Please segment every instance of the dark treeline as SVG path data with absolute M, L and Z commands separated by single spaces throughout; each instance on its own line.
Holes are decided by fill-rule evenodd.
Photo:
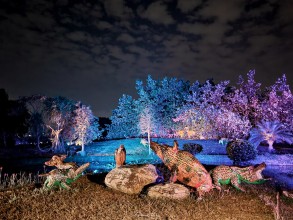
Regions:
M 6 93 L 5 89 L 0 89 L 0 147 L 2 146 L 6 147 L 16 145 L 19 140 L 23 139 L 28 130 L 28 124 L 29 114 L 26 108 L 24 103 L 20 100 L 9 100 L 8 94 Z
M 17 100 L 9 100 L 8 94 L 6 93 L 5 89 L 0 89 L 0 149 L 18 145 L 35 145 L 39 151 L 44 152 L 50 151 L 63 153 L 67 151 L 70 145 L 80 145 L 84 152 L 84 145 L 89 143 L 94 140 L 101 138 L 104 126 L 99 126 L 99 118 L 94 116 L 89 106 L 83 104 L 60 96 L 56 97 L 49 97 L 37 95 L 22 97 Z

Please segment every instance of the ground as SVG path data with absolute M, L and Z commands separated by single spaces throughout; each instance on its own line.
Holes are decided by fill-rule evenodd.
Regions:
M 205 196 L 203 200 L 197 202 L 195 194 L 186 200 L 179 201 L 152 199 L 144 195 L 128 195 L 118 192 L 106 187 L 103 183 L 105 174 L 98 174 L 82 176 L 78 181 L 73 184 L 73 190 L 69 191 L 53 191 L 45 192 L 33 185 L 26 187 L 18 188 L 11 190 L 0 191 L 0 219 L 73 219 L 180 219 L 187 219 L 191 220 L 196 219 L 255 219 L 253 220 L 262 219 L 274 219 L 274 213 L 276 209 L 276 193 L 269 184 L 253 186 L 251 185 L 245 185 L 248 193 L 240 192 L 233 188 L 229 188 L 229 192 L 224 191 L 220 192 L 216 190 Z M 290 218 L 293 211 L 293 201 L 281 196 L 280 201 L 280 209 L 279 213 L 285 220 Z

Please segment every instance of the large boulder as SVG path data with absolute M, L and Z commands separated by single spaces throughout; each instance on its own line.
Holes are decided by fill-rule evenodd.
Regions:
M 149 197 L 156 198 L 162 198 L 175 199 L 180 200 L 188 198 L 190 196 L 190 192 L 189 189 L 184 186 L 180 184 L 172 183 L 169 183 L 165 184 L 160 184 L 150 187 L 147 194 Z
M 147 164 L 145 165 L 126 165 L 119 167 L 116 168 L 112 170 L 106 175 L 105 180 L 105 184 L 109 187 L 116 190 L 129 194 L 139 194 L 145 186 L 152 183 L 156 183 L 158 179 L 163 178 L 158 175 L 155 165 Z

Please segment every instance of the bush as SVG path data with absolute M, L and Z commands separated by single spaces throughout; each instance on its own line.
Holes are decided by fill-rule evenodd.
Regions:
M 192 154 L 196 154 L 201 152 L 203 148 L 202 145 L 194 143 L 187 143 L 183 145 L 183 150 L 190 152 Z
M 233 140 L 235 141 L 230 141 L 227 145 L 226 149 L 228 156 L 232 161 L 233 159 L 233 163 L 236 164 L 243 161 L 247 161 L 255 158 L 257 154 L 257 152 L 255 148 L 247 141 L 243 140 Z

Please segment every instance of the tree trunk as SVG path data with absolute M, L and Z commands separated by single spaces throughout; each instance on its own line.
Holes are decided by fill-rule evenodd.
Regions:
M 151 154 L 150 141 L 150 130 L 148 130 L 148 138 L 149 152 L 149 156 Z
M 6 133 L 4 130 L 3 135 L 3 144 L 6 149 L 7 146 L 7 140 Z
M 85 156 L 86 155 L 85 152 L 84 147 L 85 147 L 84 143 L 84 139 L 83 137 L 81 142 L 83 142 L 81 144 L 82 148 L 80 152 L 81 157 L 82 156 Z
M 36 139 L 37 143 L 37 148 L 40 149 L 40 137 L 41 136 L 37 135 L 37 141 Z
M 273 145 L 274 141 L 269 140 L 268 142 L 269 146 L 269 150 L 270 152 L 274 150 Z

